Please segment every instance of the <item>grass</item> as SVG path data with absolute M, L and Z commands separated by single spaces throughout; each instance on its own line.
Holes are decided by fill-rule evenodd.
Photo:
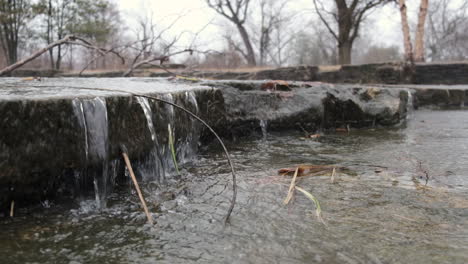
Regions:
M 176 157 L 176 153 L 174 143 L 173 133 L 171 127 L 169 123 L 168 126 L 168 134 L 169 146 L 170 148 L 173 161 L 177 174 L 180 174 Z
M 320 204 L 317 198 L 309 192 L 297 186 L 293 187 L 302 193 L 313 202 L 316 208 L 316 210 L 315 210 L 317 218 L 325 225 L 326 225 L 321 215 L 322 212 Z

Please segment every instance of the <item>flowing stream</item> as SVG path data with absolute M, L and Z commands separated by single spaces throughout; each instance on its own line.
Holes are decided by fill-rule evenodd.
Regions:
M 194 161 L 183 165 L 180 178 L 169 178 L 165 183 L 149 182 L 141 185 L 156 224 L 153 228 L 147 225 L 136 195 L 128 186 L 119 186 L 108 196 L 107 207 L 101 210 L 90 210 L 83 202 L 81 206 L 62 204 L 38 209 L 29 214 L 19 212 L 16 218 L 0 221 L 0 253 L 3 263 L 261 263 L 468 263 L 468 111 L 415 111 L 405 127 L 390 129 L 353 130 L 348 133 L 325 133 L 314 139 L 302 138 L 304 134 L 294 131 L 275 133 L 270 132 L 267 137 L 246 138 L 228 144 L 238 173 L 238 200 L 230 225 L 224 227 L 222 221 L 228 207 L 231 193 L 229 169 L 220 148 L 215 144 L 204 147 Z M 299 177 L 297 185 L 315 196 L 321 204 L 323 223 L 317 219 L 313 202 L 298 191 L 289 205 L 283 205 L 292 177 L 278 175 L 276 170 L 286 167 L 293 167 L 298 164 L 333 164 L 339 169 L 332 184 L 329 175 Z

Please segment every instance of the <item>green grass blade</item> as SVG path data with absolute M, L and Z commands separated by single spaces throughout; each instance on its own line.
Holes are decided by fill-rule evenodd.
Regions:
M 322 212 L 320 204 L 317 198 L 309 192 L 301 188 L 302 187 L 295 186 L 295 190 L 296 189 L 302 193 L 308 198 L 313 201 L 314 205 L 315 203 L 316 211 L 315 209 L 317 217 L 324 225 L 326 225 L 323 219 L 322 218 L 321 214 Z
M 174 145 L 174 140 L 172 130 L 170 124 L 168 124 L 168 135 L 169 145 L 171 152 L 173 161 L 177 174 L 180 174 L 176 157 L 176 153 Z

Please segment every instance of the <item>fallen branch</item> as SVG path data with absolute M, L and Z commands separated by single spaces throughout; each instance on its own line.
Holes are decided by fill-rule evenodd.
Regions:
M 117 52 L 113 50 L 109 50 L 97 47 L 93 45 L 87 41 L 81 38 L 77 37 L 73 35 L 68 35 L 63 38 L 54 42 L 43 48 L 37 51 L 28 57 L 21 60 L 15 63 L 0 70 L 0 76 L 4 76 L 4 75 L 8 74 L 16 69 L 21 67 L 27 63 L 35 59 L 51 49 L 58 46 L 68 44 L 79 45 L 85 47 L 89 49 L 93 49 L 104 55 L 108 53 L 112 53 L 117 55 L 121 59 L 123 63 L 125 62 L 124 58 Z
M 152 62 L 159 61 L 161 65 L 162 64 L 167 61 L 168 61 L 170 57 L 176 55 L 189 52 L 188 53 L 192 54 L 194 50 L 190 49 L 187 49 L 179 51 L 173 53 L 161 56 L 153 56 L 149 58 L 133 64 L 131 66 L 123 75 L 123 77 L 127 77 L 132 74 L 133 71 L 141 66 L 147 64 L 151 64 Z
M 147 217 L 148 221 L 149 224 L 153 225 L 153 220 L 151 215 L 150 214 L 143 196 L 138 184 L 137 180 L 134 174 L 130 161 L 126 152 L 122 151 L 122 155 L 124 159 L 126 165 L 128 169 L 133 182 L 136 190 L 138 194 L 140 201 L 143 207 L 145 213 Z
M 112 53 L 117 54 L 122 61 L 122 64 L 125 64 L 125 60 L 116 50 L 115 52 L 115 48 L 111 48 L 113 49 L 107 50 L 107 52 L 103 53 L 100 52 L 100 55 L 98 56 L 93 57 L 80 71 L 78 75 L 79 76 L 81 76 L 84 71 L 92 64 L 98 59 L 105 56 L 109 53 Z

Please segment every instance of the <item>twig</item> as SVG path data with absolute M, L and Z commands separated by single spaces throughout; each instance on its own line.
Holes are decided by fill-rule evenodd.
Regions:
M 290 185 L 287 197 L 286 198 L 283 203 L 285 205 L 287 205 L 289 203 L 293 196 L 294 192 L 295 184 L 299 169 L 299 167 L 296 168 L 296 169 Z
M 137 180 L 135 176 L 127 154 L 128 153 L 122 152 L 123 157 L 130 174 L 131 177 L 134 184 L 140 200 L 149 223 L 152 225 L 153 225 L 153 220 L 151 215 L 150 214 L 143 196 L 138 184 Z
M 193 50 L 191 49 L 186 49 L 184 50 L 178 51 L 173 53 L 161 56 L 153 56 L 149 58 L 133 64 L 131 66 L 123 75 L 123 77 L 127 77 L 136 69 L 145 64 L 147 64 L 156 61 L 160 61 L 160 64 L 162 64 L 167 61 L 168 61 L 170 57 L 176 55 L 184 53 L 188 53 L 187 52 L 191 54 L 193 53 Z

